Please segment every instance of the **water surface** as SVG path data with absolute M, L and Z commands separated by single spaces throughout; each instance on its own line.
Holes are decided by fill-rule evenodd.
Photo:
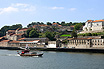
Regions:
M 33 56 L 35 57 L 22 57 L 17 54 L 17 51 L 9 50 L 0 50 L 0 69 L 104 69 L 104 54 L 90 53 L 80 53 L 64 52 L 55 52 L 49 51 L 51 52 L 44 51 L 44 53 L 43 57 Z

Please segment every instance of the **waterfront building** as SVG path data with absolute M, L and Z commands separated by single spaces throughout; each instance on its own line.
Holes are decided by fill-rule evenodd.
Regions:
M 102 49 L 104 48 L 104 39 L 98 38 L 70 38 L 69 37 L 67 46 L 65 45 L 63 45 L 69 48 L 86 48 L 84 49 L 89 48 L 95 48 L 99 49 L 97 48 Z

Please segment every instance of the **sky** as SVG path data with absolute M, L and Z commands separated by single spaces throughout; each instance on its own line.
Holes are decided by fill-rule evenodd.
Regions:
M 85 21 L 90 19 L 91 20 L 97 20 L 104 19 L 104 5 L 103 7 L 104 0 L 0 0 L 0 28 L 6 25 L 9 26 L 16 24 L 22 24 L 24 28 L 25 27 L 30 23 L 33 22 L 45 22 L 43 23 L 50 22 L 63 22 L 61 21 L 70 22 L 85 22 Z

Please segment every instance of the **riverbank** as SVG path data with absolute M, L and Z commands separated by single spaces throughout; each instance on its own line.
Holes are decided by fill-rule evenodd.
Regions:
M 104 49 L 83 49 L 79 48 L 81 49 L 75 48 L 44 48 L 46 47 L 42 48 L 36 48 L 38 47 L 34 48 L 30 48 L 30 50 L 34 50 L 45 51 L 51 51 L 64 52 L 83 52 L 96 53 L 104 53 Z M 0 49 L 13 50 L 23 50 L 21 48 L 15 47 L 0 47 Z

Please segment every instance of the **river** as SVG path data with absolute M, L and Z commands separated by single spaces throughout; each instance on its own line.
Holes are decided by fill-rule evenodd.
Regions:
M 18 55 L 16 50 L 0 50 L 0 69 L 104 69 L 104 54 L 92 53 L 80 53 L 64 52 L 60 52 L 44 51 L 44 53 L 43 57 L 33 56 L 35 57 L 22 57 Z

